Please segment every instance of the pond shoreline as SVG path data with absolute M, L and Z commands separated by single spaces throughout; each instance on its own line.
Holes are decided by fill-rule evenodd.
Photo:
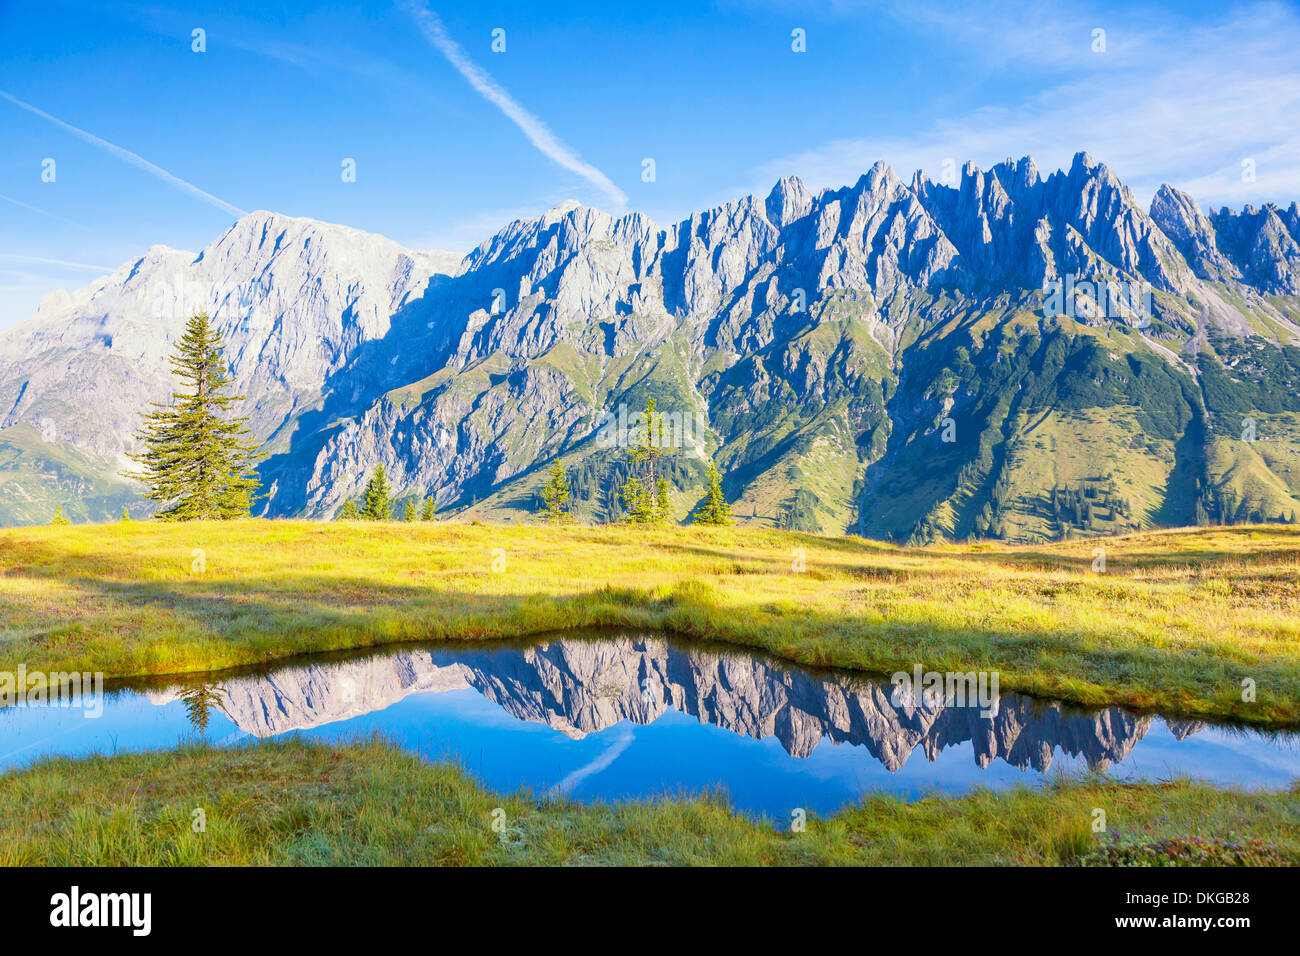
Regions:
M 468 640 L 461 638 L 404 640 L 319 651 L 303 651 L 261 662 L 205 670 L 139 674 L 104 678 L 103 691 L 152 689 L 217 682 L 224 679 L 263 675 L 283 668 L 362 660 L 377 655 L 429 650 L 443 651 L 526 648 L 557 640 L 598 642 L 633 630 L 664 638 L 679 646 L 719 653 L 737 653 L 766 660 L 771 664 L 810 673 L 869 681 L 889 681 L 893 672 L 873 671 L 826 664 L 807 664 L 782 656 L 762 646 L 729 640 L 698 637 L 657 628 L 632 629 L 621 625 L 580 626 L 516 635 Z M 1156 707 L 1134 707 L 1118 703 L 1087 704 L 1074 700 L 1028 693 L 1008 687 L 1007 691 L 1046 706 L 1058 706 L 1069 712 L 1088 712 L 1103 708 L 1119 708 L 1137 717 L 1155 717 L 1171 721 L 1205 721 L 1219 727 L 1265 732 L 1300 732 L 1300 723 L 1263 724 L 1232 717 L 1169 711 Z
M 127 681 L 101 695 L 0 710 L 0 767 L 16 767 L 42 756 L 144 751 L 206 738 L 223 745 L 296 736 L 340 746 L 373 734 L 428 760 L 452 758 L 498 793 L 523 787 L 590 800 L 647 799 L 659 792 L 705 792 L 723 786 L 739 810 L 780 817 L 797 807 L 831 814 L 866 792 L 913 800 L 1012 787 L 1086 773 L 1133 782 L 1185 777 L 1216 786 L 1268 790 L 1300 780 L 1300 734 L 1129 712 L 1121 707 L 1085 708 L 1009 692 L 970 696 L 957 684 L 951 695 L 914 694 L 906 682 L 833 669 L 800 667 L 763 652 L 682 639 L 665 631 L 608 630 L 555 633 L 509 642 L 436 642 L 331 654 L 263 668 L 240 668 L 216 674 Z
M 906 548 L 857 539 L 738 528 L 518 527 L 433 522 L 428 525 L 249 520 L 174 524 L 144 523 L 0 530 L 0 613 L 6 621 L 0 667 L 98 672 L 110 677 L 193 674 L 285 660 L 297 655 L 445 640 L 496 641 L 596 625 L 658 630 L 767 652 L 794 664 L 876 674 L 912 669 L 997 672 L 1003 689 L 1090 706 L 1114 706 L 1281 729 L 1300 726 L 1300 531 L 1275 526 L 1166 531 L 1020 547 L 983 544 Z M 1100 540 L 1109 552 L 1106 574 L 1091 573 L 1091 552 Z M 204 572 L 191 572 L 190 552 L 205 554 Z M 1247 678 L 1258 688 L 1258 698 L 1244 699 Z
M 377 741 L 333 748 L 292 739 L 229 749 L 188 746 L 160 752 L 50 761 L 0 775 L 0 866 L 383 865 L 875 865 L 879 866 L 1300 865 L 1300 790 L 1239 793 L 1180 781 L 1155 785 L 1080 780 L 1044 787 L 907 803 L 877 796 L 828 817 L 809 815 L 803 832 L 738 815 L 715 797 L 587 805 L 540 799 L 532 793 L 494 794 L 446 763 L 429 763 Z M 205 808 L 205 831 L 193 832 L 194 807 Z M 1106 830 L 1094 833 L 1097 808 L 1106 812 Z

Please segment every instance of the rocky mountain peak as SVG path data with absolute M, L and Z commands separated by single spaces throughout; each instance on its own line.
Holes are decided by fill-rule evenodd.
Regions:
M 1239 278 L 1240 273 L 1230 260 L 1219 250 L 1214 226 L 1210 218 L 1202 213 L 1191 196 L 1167 184 L 1162 184 L 1154 195 L 1150 210 L 1151 218 L 1185 258 L 1198 277 L 1212 281 L 1226 281 Z
M 811 211 L 815 199 L 812 194 L 798 177 L 790 176 L 781 179 L 776 183 L 765 201 L 765 209 L 768 220 L 778 228 L 783 228 L 801 219 Z
M 1018 197 L 1026 196 L 1039 185 L 1041 181 L 1038 169 L 1032 157 L 1027 155 L 1016 161 L 1009 158 L 991 168 L 990 172 L 1010 195 Z
M 1079 151 L 1074 154 L 1069 172 L 1070 176 L 1087 175 L 1101 166 L 1087 151 Z
M 1145 281 L 1169 294 L 1155 300 L 1157 329 L 1139 338 L 1107 337 L 1102 359 L 1085 349 L 1088 321 L 1040 324 L 1090 370 L 1047 368 L 1028 401 L 1088 400 L 1110 409 L 1141 404 L 1122 391 L 1153 376 L 1199 376 L 1199 367 L 1177 357 L 1210 302 L 1211 334 L 1258 335 L 1261 348 L 1290 349 L 1300 340 L 1296 307 L 1266 303 L 1255 293 L 1300 290 L 1300 208 L 1271 206 L 1203 215 L 1190 196 L 1162 186 L 1147 212 L 1106 166 L 1079 152 L 1069 169 L 1043 178 L 1029 155 L 984 169 L 967 162 L 951 185 L 917 174 L 906 184 L 887 163 L 876 163 L 852 185 L 814 192 L 795 176 L 780 179 L 765 196 L 744 196 L 662 228 L 640 213 L 616 216 L 572 202 L 508 224 L 457 263 L 353 228 L 260 210 L 240 218 L 197 256 L 159 246 L 72 294 L 52 295 L 32 319 L 0 335 L 0 428 L 26 424 L 79 452 L 120 456 L 147 405 L 171 391 L 166 355 L 193 310 L 214 316 L 258 438 L 280 437 L 264 471 L 271 515 L 331 515 L 381 461 L 404 490 L 463 508 L 509 487 L 516 512 L 527 510 L 529 476 L 557 453 L 579 463 L 601 410 L 653 396 L 704 421 L 692 447 L 714 442 L 751 519 L 777 522 L 798 488 L 813 509 L 805 529 L 841 530 L 872 519 L 875 534 L 932 533 L 920 513 L 899 519 L 903 492 L 888 485 L 910 442 L 920 448 L 937 411 L 977 433 L 993 402 L 977 369 L 1024 356 L 987 352 L 1005 324 L 1033 322 L 1047 281 L 1071 274 Z M 986 465 L 953 447 L 906 465 L 915 474 L 947 461 L 921 495 L 947 502 L 953 481 L 968 481 L 950 511 L 952 534 L 983 534 L 1003 521 L 985 501 Z M 0 487 L 0 509 L 45 521 L 53 510 L 22 477 Z M 1114 474 L 1160 474 L 1172 452 L 1135 464 L 1128 460 L 1151 449 L 1126 442 Z M 1182 384 L 1160 392 L 1171 436 L 1199 411 L 1179 405 Z M 800 477 L 808 448 L 835 461 L 826 488 Z M 1270 518 L 1289 513 L 1283 475 L 1260 508 Z M 957 390 L 933 408 L 927 390 L 945 367 Z M 1164 484 L 1124 493 L 1155 514 Z M 50 449 L 24 447 L 6 462 L 53 461 Z M 596 462 L 575 489 L 612 487 Z M 1289 380 L 1269 383 L 1271 408 L 1296 393 Z M 1070 442 L 1070 423 L 1053 418 L 1051 442 Z M 1051 535 L 1057 525 L 1031 513 L 1034 534 Z M 689 464 L 682 464 L 680 495 L 693 495 Z M 989 387 L 1030 396 L 999 377 Z M 137 498 L 120 483 L 113 486 L 137 512 Z M 98 473 L 115 482 L 118 466 L 110 462 Z M 861 487 L 884 497 L 859 505 Z M 1068 391 L 1052 394 L 1056 378 L 1072 380 Z M 1004 344 L 1032 340 L 1020 327 Z M 999 424 L 988 441 L 1009 441 Z
M 1281 294 L 1300 294 L 1300 246 L 1295 229 L 1288 223 L 1288 219 L 1300 226 L 1300 219 L 1290 210 L 1281 210 L 1271 203 L 1258 208 L 1248 203 L 1239 214 L 1226 207 L 1211 215 L 1210 220 L 1216 229 L 1223 252 L 1230 258 L 1246 280 L 1269 292 Z
M 883 161 L 877 161 L 871 167 L 859 180 L 854 189 L 863 189 L 873 192 L 892 192 L 903 187 L 901 180 L 891 166 Z

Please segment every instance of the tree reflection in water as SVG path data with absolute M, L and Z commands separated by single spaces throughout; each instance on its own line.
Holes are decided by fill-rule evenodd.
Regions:
M 222 708 L 223 700 L 226 694 L 225 688 L 218 684 L 201 683 L 185 687 L 177 697 L 184 705 L 188 721 L 199 735 L 205 735 L 214 709 Z

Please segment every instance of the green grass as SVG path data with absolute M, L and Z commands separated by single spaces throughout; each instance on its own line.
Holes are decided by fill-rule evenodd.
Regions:
M 390 524 L 253 521 L 180 524 L 145 522 L 0 530 L 0 669 L 100 670 L 110 677 L 187 672 L 266 662 L 296 654 L 417 640 L 505 638 L 581 626 L 656 628 L 763 649 L 794 662 L 887 673 L 919 664 L 930 670 L 998 670 L 1001 687 L 1093 705 L 1120 705 L 1275 725 L 1300 723 L 1300 529 L 1273 526 L 1160 532 L 1023 547 L 984 544 L 908 549 L 852 538 L 832 538 L 753 529 L 481 526 L 456 523 Z M 1098 546 L 1106 550 L 1106 573 L 1090 571 Z M 1257 700 L 1242 701 L 1242 679 L 1255 680 Z M 806 571 L 792 569 L 801 549 Z
M 493 795 L 450 764 L 432 764 L 378 741 L 335 748 L 294 740 L 229 749 L 189 746 L 172 751 L 79 759 L 54 759 L 0 776 L 0 865 L 811 865 L 1048 865 L 1090 863 L 1300 863 L 1300 792 L 1247 793 L 1178 782 L 1159 785 L 1123 785 L 1092 779 L 949 799 L 902 800 L 876 796 L 824 820 L 809 815 L 804 833 L 734 814 L 721 796 L 649 802 L 587 805 L 537 799 L 529 794 Z M 1106 812 L 1106 832 L 1092 832 L 1097 809 Z M 205 812 L 206 831 L 193 832 L 196 809 Z M 498 808 L 503 831 L 491 826 Z

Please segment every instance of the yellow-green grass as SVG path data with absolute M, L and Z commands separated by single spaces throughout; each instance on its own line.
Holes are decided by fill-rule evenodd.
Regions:
M 998 670 L 1002 687 L 1094 705 L 1113 704 L 1276 725 L 1300 723 L 1300 529 L 1275 526 L 1155 532 L 1027 547 L 986 544 L 909 549 L 867 541 L 753 529 L 495 526 L 452 523 L 246 521 L 220 523 L 123 522 L 109 525 L 11 529 L 0 532 L 0 669 L 102 670 L 108 677 L 187 672 L 269 661 L 295 654 L 417 640 L 504 638 L 584 626 L 661 627 L 687 635 L 762 648 L 795 662 L 888 673 L 918 664 L 935 671 Z M 1097 548 L 1105 548 L 1105 573 L 1092 571 Z M 1243 700 L 1242 680 L 1254 681 L 1256 700 Z
M 1054 782 L 1046 787 L 907 801 L 875 795 L 828 818 L 809 817 L 803 832 L 732 812 L 721 795 L 628 803 L 582 805 L 521 794 L 493 795 L 450 764 L 431 764 L 379 741 L 332 747 L 290 739 L 225 750 L 194 745 L 166 752 L 51 760 L 0 776 L 0 865 L 581 865 L 585 864 L 756 865 L 1053 865 L 1085 862 L 1300 864 L 1300 791 L 1251 793 L 1178 782 L 1155 785 L 1127 785 L 1096 779 Z M 1098 809 L 1104 811 L 1105 833 L 1093 832 Z M 194 832 L 200 809 L 205 830 Z

